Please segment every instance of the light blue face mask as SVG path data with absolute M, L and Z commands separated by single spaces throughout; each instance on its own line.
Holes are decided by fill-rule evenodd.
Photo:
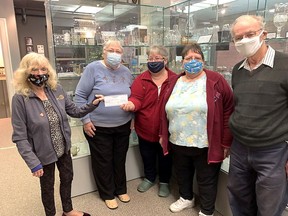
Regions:
M 107 55 L 107 63 L 110 67 L 114 69 L 117 68 L 120 64 L 122 59 L 122 55 L 114 52 L 108 52 Z
M 194 59 L 195 60 L 192 60 L 184 64 L 184 69 L 187 73 L 192 74 L 196 74 L 202 71 L 203 67 L 203 63 L 199 61 Z

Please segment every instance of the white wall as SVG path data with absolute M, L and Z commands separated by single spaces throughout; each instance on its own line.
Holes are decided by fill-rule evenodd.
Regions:
M 1 0 L 1 3 L 2 7 L 0 7 L 0 18 L 4 18 L 6 19 L 7 29 L 8 34 L 9 44 L 11 55 L 11 59 L 13 71 L 12 72 L 17 69 L 18 66 L 20 61 L 20 54 L 18 41 L 17 30 L 16 22 L 15 17 L 13 0 Z M 3 48 L 3 43 L 2 46 Z
M 3 56 L 6 76 L 6 80 L 8 93 L 9 105 L 9 106 L 11 110 L 11 105 L 12 97 L 14 93 L 14 89 L 12 85 L 11 84 L 13 76 L 13 70 L 14 72 L 17 68 L 19 64 L 20 60 L 20 54 L 18 41 L 16 21 L 15 18 L 14 7 L 13 0 L 1 0 L 0 14 L 1 32 L 1 37 L 0 39 L 2 43 L 2 50 L 6 50 L 4 51 L 6 52 L 3 51 Z M 4 27 L 5 29 L 2 28 Z
M 0 41 L 0 67 L 4 67 L 4 63 L 2 51 L 1 40 Z

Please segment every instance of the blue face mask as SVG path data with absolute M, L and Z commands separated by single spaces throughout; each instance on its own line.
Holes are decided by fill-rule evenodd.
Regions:
M 120 64 L 122 59 L 122 55 L 114 52 L 108 52 L 107 55 L 107 63 L 110 67 L 114 69 L 117 68 Z
M 153 73 L 157 73 L 161 71 L 165 66 L 164 61 L 161 61 L 157 62 L 147 62 L 147 66 L 150 72 L 151 71 Z
M 199 61 L 194 59 L 195 60 L 192 60 L 184 64 L 184 69 L 187 73 L 192 74 L 196 74 L 202 71 L 203 67 L 203 63 Z

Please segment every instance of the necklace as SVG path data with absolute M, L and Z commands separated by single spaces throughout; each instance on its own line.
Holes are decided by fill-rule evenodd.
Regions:
M 48 99 L 45 93 L 44 89 L 40 90 L 36 90 L 38 91 L 34 90 L 33 91 L 37 97 L 41 99 L 43 102 L 43 100 L 47 100 Z

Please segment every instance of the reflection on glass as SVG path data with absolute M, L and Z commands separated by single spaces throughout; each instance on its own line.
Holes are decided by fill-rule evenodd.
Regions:
M 282 27 L 286 24 L 288 17 L 287 12 L 287 8 L 288 4 L 278 3 L 280 4 L 275 4 L 275 12 L 273 22 L 274 24 L 277 28 L 277 38 L 281 38 L 281 31 Z

